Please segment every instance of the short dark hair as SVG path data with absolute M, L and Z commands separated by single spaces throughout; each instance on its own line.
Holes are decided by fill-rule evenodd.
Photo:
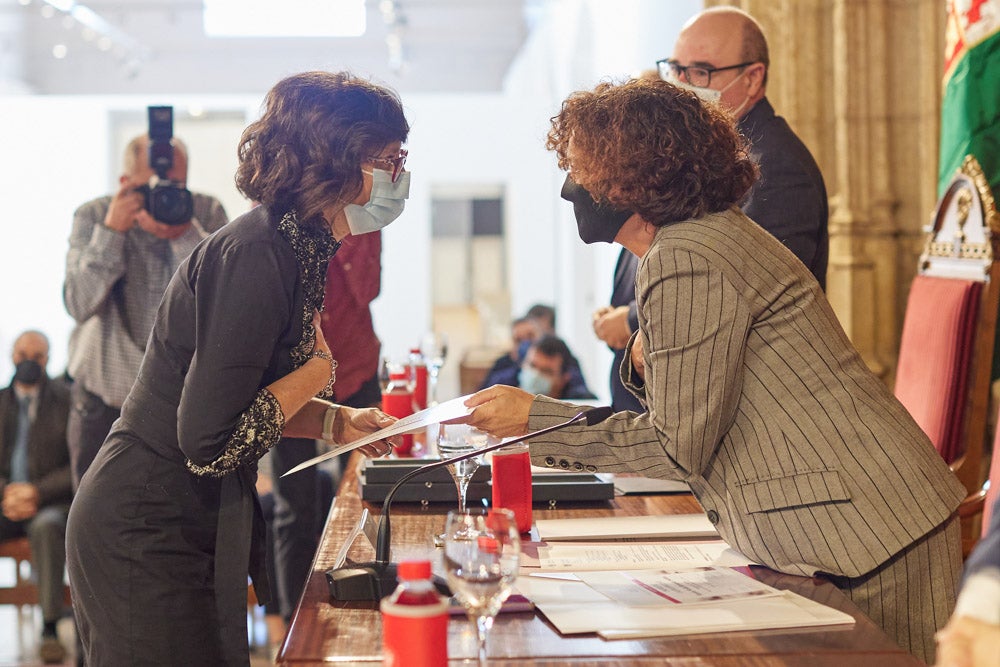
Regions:
M 552 330 L 555 330 L 556 320 L 556 311 L 554 307 L 543 304 L 535 304 L 529 308 L 525 316 L 526 318 L 536 320 L 544 320 L 548 322 Z
M 559 357 L 561 361 L 561 373 L 566 374 L 573 363 L 574 358 L 567 345 L 561 338 L 551 335 L 544 335 L 533 343 L 530 347 L 549 357 Z
M 638 213 L 646 222 L 658 226 L 722 211 L 738 203 L 748 192 L 758 173 L 745 139 L 738 134 L 732 118 L 717 105 L 703 103 L 694 94 L 661 80 L 633 79 L 621 84 L 601 83 L 592 91 L 573 92 L 564 102 L 558 115 L 552 119 L 546 147 L 557 152 L 560 167 L 572 171 L 573 179 L 592 194 L 595 200 Z
M 314 71 L 289 76 L 276 84 L 267 94 L 262 117 L 248 126 L 243 133 L 238 148 L 239 164 L 235 179 L 237 188 L 247 197 L 281 213 L 295 209 L 302 224 L 323 224 L 322 210 L 334 202 L 350 203 L 363 188 L 362 163 L 392 143 L 406 141 L 409 129 L 398 95 L 388 89 L 344 72 L 337 73 Z

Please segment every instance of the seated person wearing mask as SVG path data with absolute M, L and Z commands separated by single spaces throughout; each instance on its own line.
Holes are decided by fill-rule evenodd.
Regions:
M 538 339 L 541 333 L 536 322 L 526 316 L 514 320 L 511 325 L 512 346 L 510 351 L 497 359 L 487 374 L 480 388 L 481 389 L 500 383 L 513 372 L 515 376 L 525 355 L 527 350 L 534 341 Z
M 573 356 L 565 342 L 556 336 L 546 335 L 531 343 L 524 356 L 524 360 L 520 366 L 513 366 L 491 376 L 493 381 L 483 386 L 491 386 L 497 384 L 516 386 L 532 394 L 541 394 L 552 398 L 569 400 L 597 398 L 586 385 Z

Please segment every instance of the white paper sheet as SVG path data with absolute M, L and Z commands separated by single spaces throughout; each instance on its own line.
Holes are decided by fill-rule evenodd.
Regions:
M 466 395 L 441 403 L 398 420 L 389 426 L 350 443 L 338 446 L 325 453 L 300 464 L 285 473 L 282 477 L 286 476 L 367 444 L 373 443 L 394 436 L 419 431 L 431 425 L 467 416 L 472 410 L 463 404 L 470 395 Z
M 697 538 L 718 537 L 718 533 L 705 514 L 689 514 L 683 515 L 640 516 L 626 517 L 602 517 L 578 519 L 536 520 L 536 526 L 541 540 L 548 542 L 563 540 L 598 540 L 640 538 Z
M 643 570 L 623 572 L 601 571 L 578 573 L 580 580 L 609 599 L 631 607 L 642 606 L 684 605 L 776 595 L 780 591 L 755 579 L 744 572 L 724 567 L 701 567 L 682 570 Z
M 733 631 L 832 625 L 848 626 L 854 623 L 854 617 L 784 590 L 777 596 L 721 601 L 690 605 L 675 605 L 667 603 L 658 606 L 634 607 L 614 602 L 581 581 L 570 580 L 564 575 L 559 579 L 542 576 L 520 577 L 517 586 L 562 634 L 596 633 L 607 639 L 618 639 Z
M 554 542 L 546 546 L 538 546 L 538 565 L 545 570 L 621 570 L 658 568 L 669 569 L 708 565 L 727 566 L 739 566 L 754 563 L 721 540 L 692 542 L 629 542 L 625 543 L 589 542 Z

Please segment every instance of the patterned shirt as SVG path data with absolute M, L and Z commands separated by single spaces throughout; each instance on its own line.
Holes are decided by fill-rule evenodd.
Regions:
M 158 238 L 136 227 L 124 233 L 114 231 L 103 224 L 112 198 L 107 196 L 87 202 L 75 212 L 67 257 L 64 295 L 65 307 L 78 324 L 70 339 L 69 373 L 89 391 L 97 395 L 109 406 L 120 408 L 136 377 L 161 298 L 175 270 L 203 238 L 222 227 L 228 220 L 221 203 L 213 197 L 194 193 L 195 221 L 181 237 L 170 241 Z

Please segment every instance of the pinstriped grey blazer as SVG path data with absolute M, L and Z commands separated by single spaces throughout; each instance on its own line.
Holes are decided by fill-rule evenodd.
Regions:
M 530 444 L 536 465 L 636 472 L 649 476 L 687 481 L 724 539 L 742 553 L 776 570 L 809 576 L 818 571 L 850 577 L 866 574 L 949 518 L 965 491 L 905 409 L 867 367 L 849 341 L 813 276 L 788 249 L 735 208 L 659 229 L 637 272 L 636 291 L 647 384 L 632 376 L 628 353 L 622 368 L 622 381 L 647 402 L 648 414 L 619 413 L 597 426 L 561 430 Z M 539 396 L 533 402 L 528 427 L 533 430 L 561 422 L 578 412 L 572 405 Z

